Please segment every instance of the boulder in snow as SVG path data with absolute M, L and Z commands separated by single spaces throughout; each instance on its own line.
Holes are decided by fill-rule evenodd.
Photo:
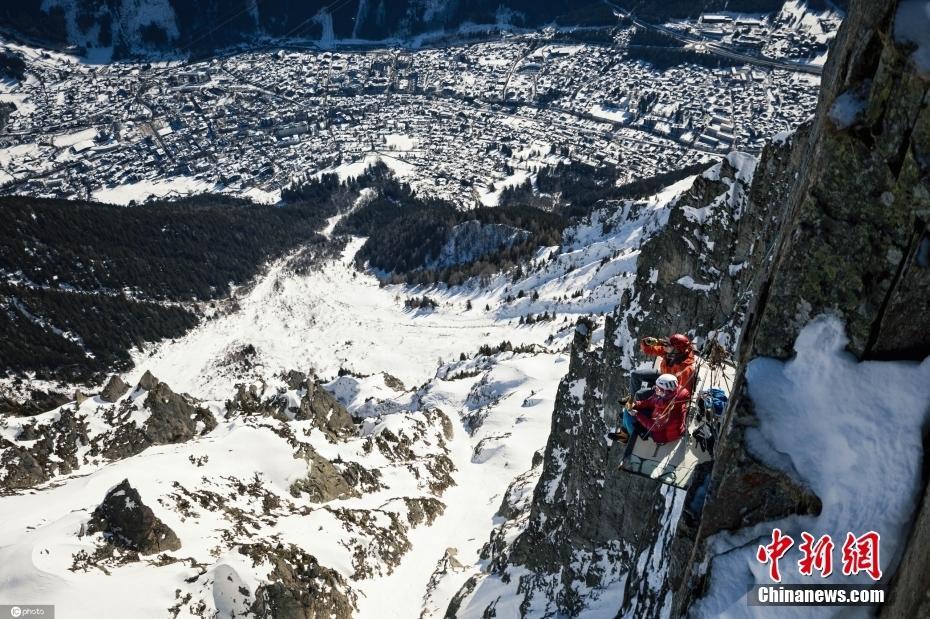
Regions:
M 139 493 L 125 479 L 109 491 L 103 501 L 95 510 L 87 528 L 88 533 L 102 532 L 111 543 L 116 546 L 146 554 L 176 550 L 182 546 L 175 532 L 157 518 L 149 507 L 143 504 Z
M 99 396 L 104 400 L 111 403 L 115 402 L 129 390 L 129 386 L 117 375 L 113 375 L 109 380 Z

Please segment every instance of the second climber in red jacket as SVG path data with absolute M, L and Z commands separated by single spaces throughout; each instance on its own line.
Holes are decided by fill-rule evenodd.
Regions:
M 649 337 L 644 338 L 640 343 L 641 351 L 647 355 L 660 358 L 659 369 L 650 368 L 633 370 L 630 374 L 630 388 L 629 395 L 632 401 L 643 399 L 648 396 L 649 390 L 641 389 L 643 381 L 651 388 L 659 376 L 663 374 L 672 374 L 676 376 L 679 385 L 688 389 L 692 389 L 695 369 L 695 355 L 691 342 L 688 337 L 682 334 L 674 334 L 666 340 Z
M 673 374 L 662 374 L 657 379 L 653 393 L 643 400 L 636 401 L 630 409 L 623 409 L 623 428 L 613 438 L 625 443 L 634 432 L 647 433 L 653 441 L 660 444 L 676 441 L 685 433 L 687 413 L 691 393 L 686 387 L 679 385 L 678 379 Z

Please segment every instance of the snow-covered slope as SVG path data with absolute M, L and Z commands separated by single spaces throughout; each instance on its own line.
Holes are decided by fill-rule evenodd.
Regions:
M 800 476 L 824 502 L 818 515 L 798 515 L 715 536 L 709 545 L 715 577 L 706 596 L 693 607 L 696 617 L 747 616 L 747 587 L 769 583 L 768 567 L 755 559 L 757 547 L 770 542 L 773 526 L 800 541 L 802 531 L 822 533 L 878 531 L 881 537 L 880 569 L 889 574 L 906 545 L 909 522 L 916 510 L 921 484 L 919 469 L 913 465 L 924 458 L 921 430 L 930 418 L 926 407 L 930 399 L 930 358 L 921 363 L 868 361 L 860 363 L 844 349 L 848 343 L 843 324 L 834 316 L 821 316 L 804 327 L 795 343 L 796 357 L 786 362 L 770 358 L 755 358 L 747 367 L 748 392 L 759 414 L 761 425 L 747 432 L 747 442 L 766 465 Z M 847 575 L 838 570 L 819 582 L 871 586 L 874 582 L 865 574 Z M 834 617 L 835 608 L 786 608 L 783 617 Z M 794 570 L 784 570 L 784 584 L 809 584 L 809 579 Z M 839 548 L 845 539 L 834 533 Z M 847 616 L 869 616 L 862 608 L 861 613 Z
M 531 493 L 551 425 L 556 389 L 568 366 L 567 348 L 577 317 L 610 312 L 635 278 L 640 244 L 666 223 L 677 196 L 691 185 L 689 179 L 650 199 L 608 205 L 566 232 L 562 247 L 542 248 L 522 269 L 452 287 L 383 286 L 371 275 L 355 270 L 353 258 L 365 239 L 350 239 L 342 257 L 305 269 L 298 254 L 281 260 L 188 335 L 136 354 L 136 368 L 98 393 L 32 418 L 7 418 L 0 434 L 0 480 L 4 526 L 0 532 L 0 578 L 5 596 L 77 609 L 105 596 L 109 607 L 139 617 L 210 616 L 215 612 L 263 612 L 272 606 L 293 603 L 333 617 L 440 617 L 468 577 L 487 566 L 480 553 L 490 531 Z M 96 522 L 104 498 L 124 479 L 181 546 L 147 554 Z M 434 310 L 405 310 L 405 299 L 426 293 L 439 304 Z M 108 496 L 130 517 L 139 506 Z
M 408 385 L 420 384 L 433 375 L 440 361 L 450 361 L 485 344 L 494 345 L 507 340 L 514 346 L 545 343 L 552 334 L 565 333 L 576 316 L 611 311 L 635 275 L 639 244 L 667 221 L 669 204 L 694 180 L 688 178 L 647 200 L 614 204 L 594 212 L 588 220 L 566 230 L 562 247 L 541 248 L 529 265 L 516 276 L 502 273 L 483 282 L 475 278 L 462 286 L 425 289 L 382 285 L 374 276 L 354 270 L 353 259 L 365 239 L 350 240 L 341 259 L 327 262 L 308 272 L 294 268 L 295 257 L 279 260 L 252 286 L 235 294 L 234 311 L 220 314 L 186 336 L 135 355 L 136 370 L 126 379 L 132 383 L 148 369 L 177 389 L 204 397 L 221 398 L 244 375 L 263 375 L 301 367 L 329 377 L 342 368 L 365 374 L 388 370 Z M 404 299 L 426 293 L 440 304 L 435 310 L 405 310 Z M 521 316 L 550 313 L 554 319 L 529 325 L 518 324 Z M 256 350 L 243 360 L 242 351 L 250 346 Z
M 0 576 L 5 598 L 50 602 L 68 610 L 87 607 L 91 599 L 107 598 L 107 607 L 137 617 L 164 617 L 172 606 L 180 605 L 180 616 L 197 615 L 197 608 L 250 607 L 272 568 L 270 560 L 250 561 L 242 549 L 271 554 L 278 544 L 293 545 L 338 575 L 344 599 L 362 616 L 417 617 L 429 582 L 435 582 L 428 606 L 441 615 L 446 597 L 459 586 L 456 569 L 441 566 L 446 554 L 471 563 L 489 528 L 509 478 L 527 468 L 548 431 L 555 386 L 564 369 L 565 356 L 554 351 L 481 357 L 444 368 L 447 379 L 436 379 L 417 392 L 392 392 L 397 408 L 387 415 L 367 418 L 350 437 L 333 439 L 311 419 L 277 417 L 238 410 L 230 415 L 221 400 L 204 403 L 219 425 L 197 439 L 152 447 L 131 457 L 110 462 L 92 453 L 99 437 L 107 435 L 107 416 L 125 405 L 132 411 L 124 426 L 145 425 L 147 410 L 138 405 L 150 392 L 136 388 L 112 405 L 95 396 L 76 407 L 74 415 L 92 427 L 77 443 L 78 472 L 33 492 L 3 497 L 4 526 L 0 535 Z M 83 527 L 108 490 L 125 479 L 140 492 L 141 498 L 178 536 L 182 545 L 177 551 L 141 557 L 105 546 L 102 534 L 80 536 Z M 316 472 L 332 469 L 355 472 L 359 483 L 331 497 L 340 485 L 323 483 Z M 278 380 L 257 391 L 260 397 L 279 393 L 296 405 L 302 394 Z M 351 381 L 360 394 L 389 390 L 382 381 L 341 377 L 343 392 Z M 384 603 L 398 589 L 417 591 L 385 616 Z M 40 427 L 69 415 L 75 404 L 37 418 Z M 12 441 L 31 420 L 10 423 L 2 433 Z M 151 594 L 138 596 L 139 586 Z

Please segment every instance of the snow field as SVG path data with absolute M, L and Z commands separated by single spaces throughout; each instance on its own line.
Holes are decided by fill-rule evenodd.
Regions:
M 289 495 L 290 484 L 307 474 L 307 463 L 293 456 L 293 449 L 274 430 L 277 422 L 262 418 L 221 419 L 222 402 L 208 403 L 220 423 L 213 432 L 184 444 L 155 447 L 125 460 L 83 469 L 33 492 L 4 498 L 4 527 L 0 534 L 0 582 L 10 598 L 55 604 L 60 608 L 86 608 L 91 600 L 106 600 L 104 616 L 162 617 L 168 607 L 176 604 L 175 589 L 197 594 L 220 610 L 242 602 L 234 593 L 240 583 L 252 592 L 268 575 L 269 565 L 254 566 L 235 550 L 235 544 L 276 539 L 299 546 L 352 582 L 354 537 L 332 509 L 372 510 L 380 526 L 389 526 L 389 519 L 377 510 L 405 511 L 401 497 L 431 496 L 410 468 L 388 460 L 376 449 L 367 455 L 363 447 L 366 437 L 388 429 L 401 437 L 426 419 L 416 406 L 440 408 L 453 420 L 454 432 L 449 445 L 456 484 L 439 497 L 447 509 L 432 525 L 410 530 L 411 549 L 394 571 L 375 562 L 376 578 L 353 581 L 351 585 L 359 594 L 360 617 L 419 617 L 423 600 L 418 596 L 397 596 L 397 591 L 425 591 L 434 568 L 451 547 L 464 567 L 440 576 L 430 596 L 427 616 L 440 616 L 466 576 L 465 567 L 475 564 L 508 482 L 528 467 L 533 453 L 546 444 L 556 386 L 568 363 L 565 354 L 504 354 L 456 363 L 447 369 L 450 380 L 436 379 L 410 399 L 410 393 L 391 392 L 409 400 L 406 410 L 367 420 L 360 437 L 332 444 L 306 421 L 286 422 L 295 435 L 313 445 L 324 458 L 358 462 L 370 470 L 379 470 L 386 489 L 297 511 L 276 510 L 272 518 L 260 518 L 259 528 L 237 533 L 227 512 L 211 509 L 177 510 L 179 486 L 194 493 L 215 492 L 225 497 L 226 507 L 255 510 L 249 499 L 231 494 L 237 483 L 260 479 L 262 488 L 284 502 L 307 503 Z M 97 569 L 71 571 L 76 552 L 93 553 L 100 536 L 77 537 L 81 527 L 110 488 L 128 478 L 150 508 L 179 535 L 183 547 L 169 555 L 207 565 L 207 574 L 188 584 L 192 567 L 184 561 L 154 568 L 145 562 L 110 568 L 110 576 Z M 371 377 L 359 380 L 354 388 L 363 403 L 378 393 L 386 395 L 385 386 Z M 411 443 L 417 456 L 426 457 L 438 448 L 438 435 Z M 480 409 L 484 422 L 469 435 L 459 419 Z M 80 408 L 92 424 L 99 400 L 89 398 Z M 343 377 L 334 391 L 338 396 L 349 392 L 350 377 Z M 127 401 L 144 399 L 144 390 L 125 395 Z M 457 378 L 480 367 L 477 375 Z M 225 544 L 232 530 L 234 547 Z M 231 591 L 227 577 L 237 584 Z
M 408 385 L 421 384 L 434 374 L 440 358 L 449 361 L 463 352 L 472 353 L 483 343 L 495 344 L 508 339 L 514 344 L 542 343 L 549 334 L 547 326 L 521 328 L 496 319 L 493 313 L 464 309 L 467 298 L 459 291 L 447 293 L 428 291 L 429 295 L 453 306 L 431 311 L 404 311 L 403 298 L 421 293 L 400 287 L 380 287 L 375 277 L 355 271 L 351 260 L 365 239 L 352 240 L 341 260 L 327 264 L 307 275 L 297 276 L 287 271 L 285 259 L 274 264 L 245 297 L 239 300 L 240 310 L 209 321 L 180 339 L 162 345 L 134 358 L 136 368 L 128 377 L 135 381 L 147 369 L 176 389 L 212 399 L 223 397 L 240 378 L 216 365 L 235 347 L 252 343 L 260 352 L 264 374 L 314 367 L 321 376 L 334 376 L 341 366 L 366 374 L 387 370 Z
M 122 377 L 133 385 L 147 369 L 178 393 L 188 392 L 205 403 L 220 424 L 213 432 L 185 443 L 158 447 L 117 462 L 87 465 L 34 491 L 4 498 L 4 530 L 0 532 L 0 584 L 17 599 L 81 609 L 100 599 L 123 616 L 160 617 L 177 602 L 176 589 L 218 611 L 244 610 L 239 585 L 253 592 L 272 570 L 268 563 L 255 566 L 235 549 L 238 544 L 276 541 L 294 544 L 344 576 L 358 596 L 359 617 L 439 617 L 468 577 L 487 567 L 478 554 L 499 518 L 494 517 L 511 482 L 520 476 L 516 500 L 529 500 L 538 472 L 528 472 L 534 453 L 546 446 L 556 388 L 568 367 L 564 349 L 571 337 L 576 316 L 611 311 L 634 278 L 639 243 L 667 222 L 669 205 L 691 184 L 689 179 L 642 203 L 617 204 L 567 232 L 562 249 L 542 248 L 516 281 L 510 273 L 456 287 L 381 286 L 372 275 L 355 270 L 352 260 L 365 239 L 351 239 L 341 257 L 302 275 L 291 271 L 288 257 L 269 265 L 266 273 L 236 294 L 237 310 L 208 320 L 182 338 L 154 346 L 134 356 L 135 368 Z M 127 478 L 153 512 L 178 534 L 183 547 L 169 556 L 184 560 L 153 568 L 145 561 L 101 569 L 70 570 L 76 552 L 94 553 L 100 535 L 78 538 L 77 533 L 110 488 Z M 279 374 L 293 368 L 333 379 L 324 386 L 361 420 L 359 436 L 333 443 L 308 421 L 279 421 L 264 417 L 225 417 L 224 401 L 234 395 L 236 383 L 259 384 L 265 397 L 283 388 Z M 381 474 L 379 490 L 318 505 L 290 494 L 291 484 L 307 475 L 308 465 L 280 433 L 285 426 L 297 440 L 330 461 L 356 462 Z M 412 546 L 395 568 L 380 561 L 375 541 L 336 516 L 336 509 L 366 510 L 379 528 L 388 526 L 388 511 L 406 519 L 403 498 L 438 498 L 446 509 L 429 527 L 424 524 L 405 532 Z M 398 461 L 365 443 L 385 431 L 410 439 L 415 462 Z M 452 460 L 454 485 L 433 497 L 425 462 L 443 452 Z M 254 481 L 283 505 L 266 512 L 236 487 Z M 110 429 L 96 409 L 104 402 L 92 397 L 81 406 L 92 436 Z M 480 344 L 496 345 L 506 339 L 515 347 L 532 345 L 532 351 L 473 357 Z M 374 578 L 355 578 L 355 549 L 361 543 L 372 562 Z M 440 304 L 435 311 L 406 311 L 403 299 L 427 293 Z M 446 443 L 428 410 L 441 409 L 453 423 L 453 438 Z M 249 343 L 257 349 L 254 366 L 245 370 L 229 358 Z M 141 407 L 145 391 L 126 395 L 136 424 L 143 424 L 149 412 Z M 224 497 L 222 510 L 192 500 L 189 510 L 181 506 L 187 496 Z M 520 327 L 520 315 L 554 313 L 557 319 Z M 3 437 L 15 441 L 20 427 L 5 427 Z M 352 369 L 355 375 L 336 376 L 341 366 Z M 179 617 L 189 616 L 190 605 L 182 604 Z M 39 421 L 51 421 L 59 412 L 51 411 Z M 238 523 L 230 509 L 246 515 Z
M 445 492 L 441 499 L 446 505 L 445 513 L 430 526 L 417 528 L 410 535 L 413 548 L 392 575 L 363 584 L 364 599 L 360 600 L 360 617 L 442 617 L 451 598 L 480 563 L 478 554 L 495 522 L 495 516 L 508 485 L 515 476 L 529 469 L 533 453 L 544 447 L 549 431 L 556 387 L 567 366 L 567 356 L 548 354 L 514 356 L 507 353 L 481 378 L 432 381 L 422 399 L 424 406 L 435 406 L 449 413 L 455 419 L 469 410 L 469 385 L 485 380 L 495 400 L 486 407 L 487 415 L 477 431 L 470 436 L 460 422 L 455 423 L 455 436 L 450 445 L 450 456 L 456 466 L 456 485 Z M 421 598 L 437 565 L 443 558 L 448 548 L 454 549 L 456 558 L 464 566 L 441 575 L 432 591 Z M 524 407 L 524 402 L 532 393 L 531 404 Z
M 250 343 L 259 351 L 261 371 L 268 375 L 292 369 L 315 369 L 320 376 L 334 376 L 341 366 L 366 375 L 387 370 L 409 386 L 423 383 L 433 375 L 440 362 L 472 354 L 482 344 L 495 345 L 507 339 L 515 346 L 544 343 L 552 335 L 567 343 L 575 316 L 612 311 L 623 292 L 634 281 L 639 243 L 667 222 L 670 204 L 694 181 L 689 177 L 633 208 L 629 203 L 593 213 L 590 220 L 566 231 L 563 251 L 545 247 L 539 251 L 522 278 L 514 282 L 503 273 L 484 285 L 475 280 L 454 289 L 441 286 L 426 290 L 404 286 L 380 286 L 377 278 L 356 270 L 352 261 L 365 239 L 351 239 L 339 260 L 328 262 L 304 276 L 289 271 L 287 259 L 276 261 L 238 301 L 239 310 L 210 320 L 183 337 L 134 355 L 135 370 L 129 373 L 127 382 L 136 382 L 147 369 L 174 388 L 209 400 L 224 397 L 241 377 L 222 363 L 229 353 Z M 441 304 L 435 311 L 405 311 L 404 298 L 426 294 Z M 517 325 L 521 315 L 555 313 L 558 319 L 526 326 Z M 515 298 L 512 303 L 501 303 L 507 295 Z

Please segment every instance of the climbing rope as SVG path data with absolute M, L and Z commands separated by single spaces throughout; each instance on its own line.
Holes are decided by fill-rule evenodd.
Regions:
M 674 396 L 665 407 L 659 414 L 649 418 L 652 422 L 648 429 L 649 432 L 651 432 L 659 422 L 667 418 L 670 414 L 672 406 L 675 402 Z

